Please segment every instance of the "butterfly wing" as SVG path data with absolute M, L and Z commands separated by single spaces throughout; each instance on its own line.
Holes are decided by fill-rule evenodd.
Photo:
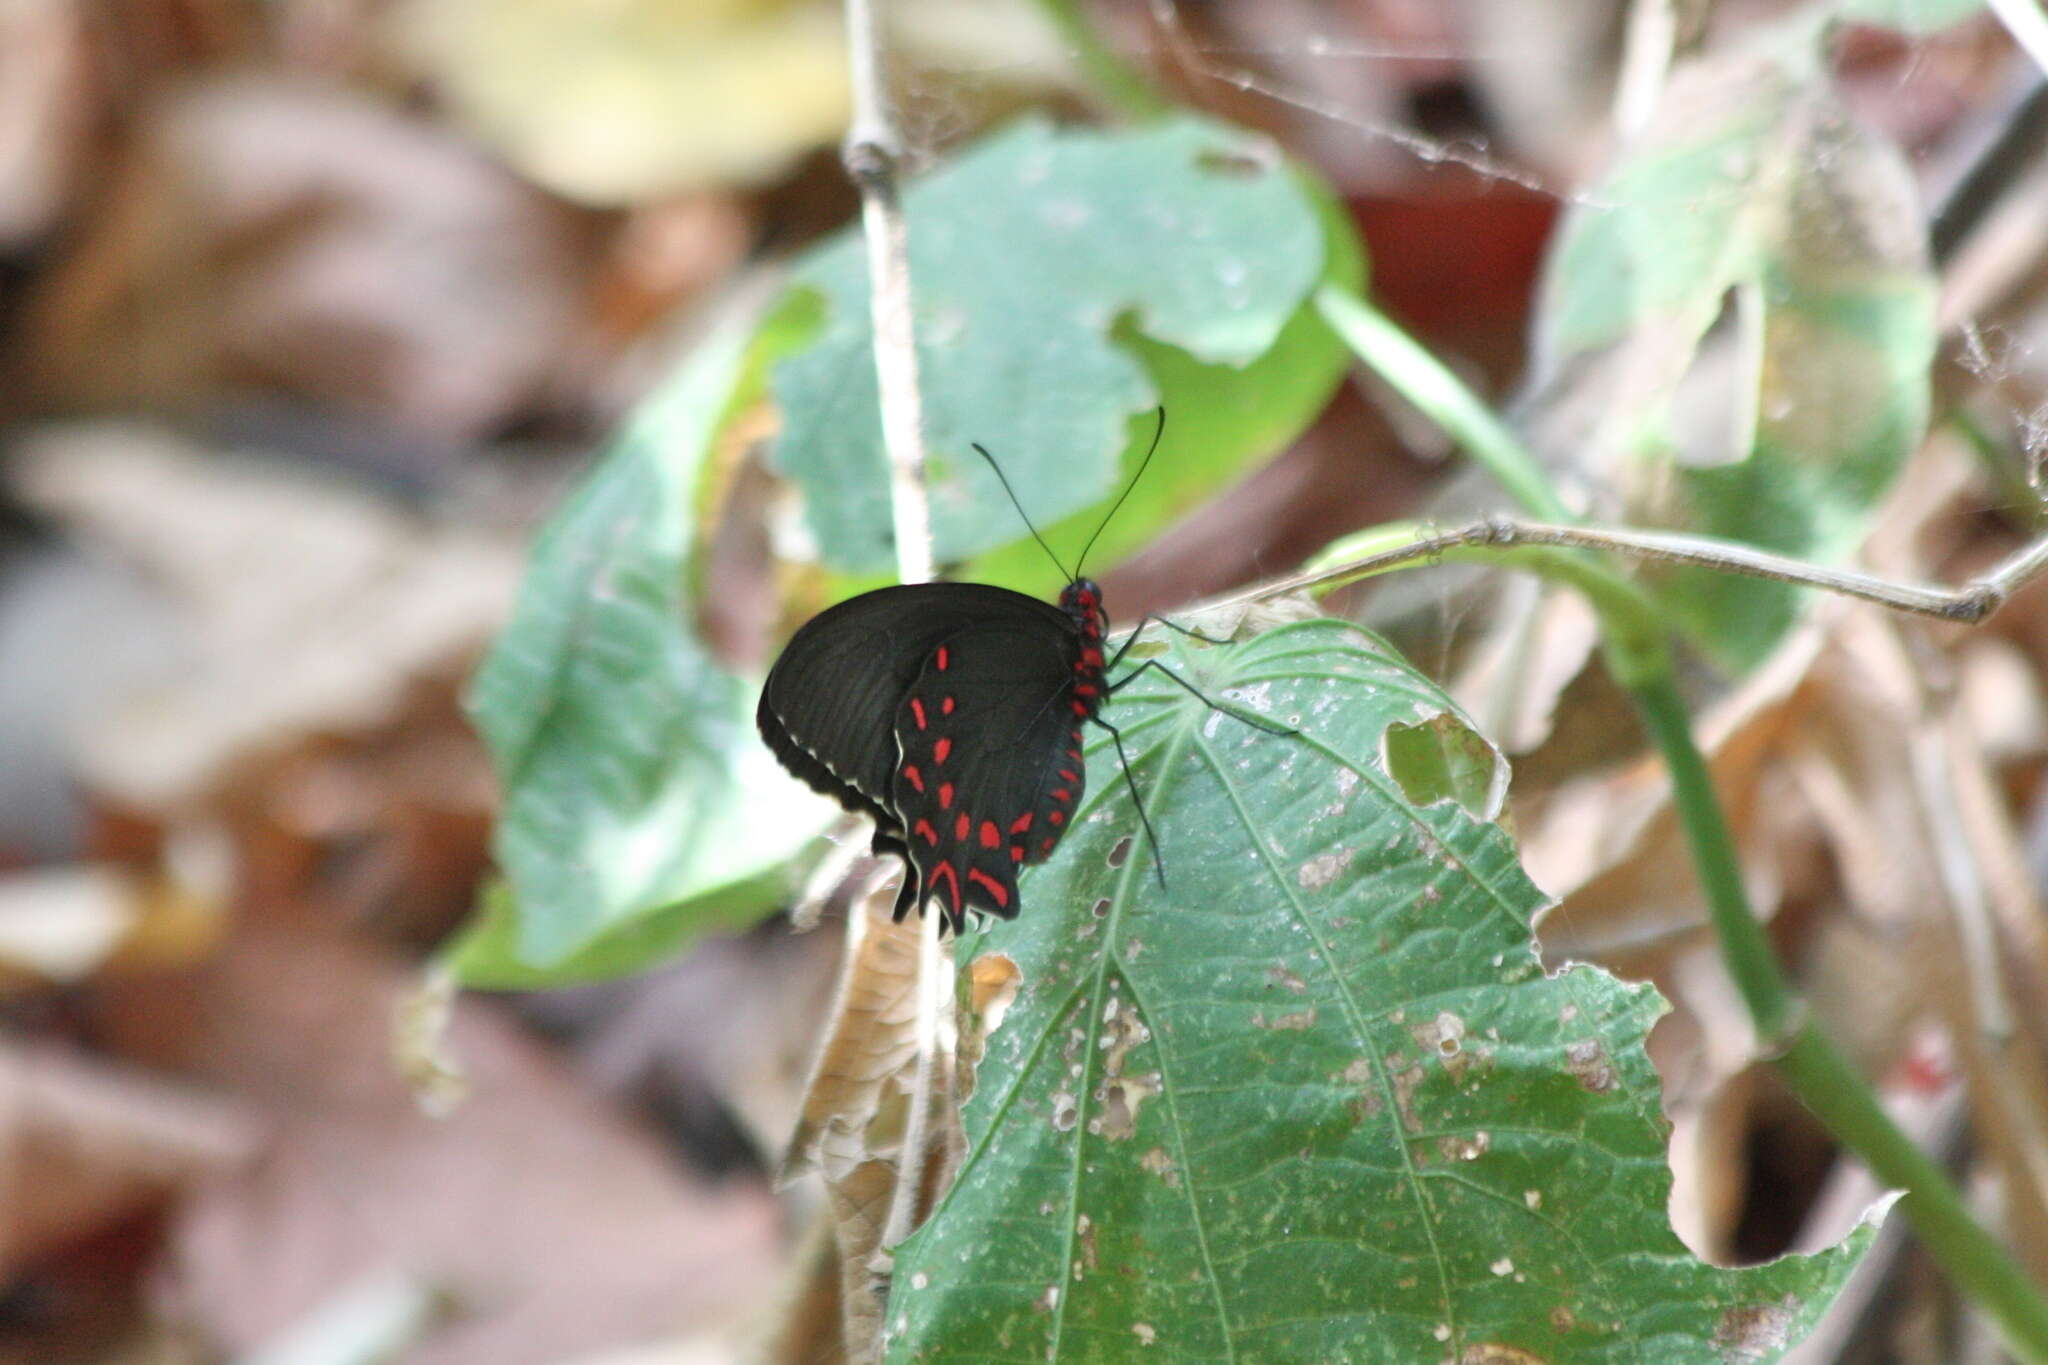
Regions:
M 895 714 L 897 759 L 890 799 L 910 861 L 910 905 L 935 895 L 957 931 L 968 907 L 1008 918 L 1018 913 L 1017 867 L 1041 859 L 1054 848 L 1083 789 L 1084 771 L 1078 759 L 1080 716 L 1071 708 L 1080 638 L 1072 620 L 1053 608 L 1053 618 L 1020 612 L 982 619 L 936 642 Z
M 1008 626 L 1039 636 L 1072 631 L 1071 619 L 1051 604 L 1002 588 L 981 584 L 931 583 L 884 588 L 855 597 L 820 613 L 796 632 L 768 675 L 757 710 L 757 726 L 765 742 L 789 771 L 817 790 L 875 821 L 874 852 L 904 857 L 908 866 L 897 918 L 922 899 L 922 883 L 907 845 L 908 829 L 893 803 L 898 771 L 897 722 L 912 688 L 945 641 L 974 626 Z

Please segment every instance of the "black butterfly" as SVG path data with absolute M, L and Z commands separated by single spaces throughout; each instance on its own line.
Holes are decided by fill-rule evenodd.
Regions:
M 1107 620 L 1098 584 L 1073 575 L 1056 605 L 993 585 L 941 582 L 884 587 L 822 611 L 795 633 L 768 675 L 756 714 L 760 734 L 784 766 L 807 784 L 875 822 L 872 851 L 899 857 L 907 868 L 893 918 L 938 895 L 951 928 L 961 931 L 969 908 L 1010 919 L 1019 911 L 1018 868 L 1050 856 L 1069 826 L 1086 785 L 1080 726 L 1090 721 L 1110 732 L 1123 758 L 1121 735 L 1099 713 L 1112 694 L 1149 667 L 1202 694 L 1152 659 L 1112 684 L 1106 678 L 1139 632 L 1105 663 Z

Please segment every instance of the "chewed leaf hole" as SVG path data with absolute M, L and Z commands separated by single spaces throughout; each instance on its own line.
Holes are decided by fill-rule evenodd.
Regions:
M 1416 724 L 1391 722 L 1381 736 L 1381 764 L 1413 805 L 1426 806 L 1447 799 L 1455 801 L 1477 819 L 1491 821 L 1498 817 L 1507 782 L 1507 764 L 1497 750 L 1453 712 L 1441 711 Z
M 1112 868 L 1120 868 L 1125 864 L 1130 852 L 1132 840 L 1128 835 L 1117 841 L 1107 856 L 1107 865 Z

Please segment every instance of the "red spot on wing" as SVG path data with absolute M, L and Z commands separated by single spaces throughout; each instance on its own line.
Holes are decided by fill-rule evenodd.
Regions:
M 921 773 L 917 766 L 913 764 L 906 764 L 902 769 L 902 775 L 918 793 L 922 794 L 925 788 Z
M 1026 851 L 1021 845 L 1012 845 L 1009 851 L 1011 860 L 1016 863 L 1022 863 L 1026 856 Z
M 917 729 L 921 731 L 927 728 L 927 718 L 925 708 L 919 698 L 911 697 L 909 702 Z
M 1051 823 L 1056 826 L 1064 825 L 1065 819 L 1065 812 L 1056 809 L 1048 812 L 1048 818 Z
M 938 671 L 946 671 L 949 666 L 949 649 L 942 644 L 936 651 L 936 667 Z
M 929 875 L 929 888 L 936 891 L 942 881 L 946 884 L 946 897 L 951 914 L 957 918 L 962 909 L 962 897 L 957 874 L 951 863 L 941 863 L 934 867 Z
M 1000 842 L 1000 832 L 994 822 L 984 820 L 981 825 L 979 831 L 979 839 L 983 848 L 996 848 Z
M 949 694 L 942 699 L 941 708 L 942 715 L 951 715 L 955 709 L 956 703 L 955 697 Z
M 1045 837 L 1041 843 L 1041 852 L 1050 853 L 1056 844 L 1058 835 Z
M 913 832 L 926 840 L 930 846 L 936 847 L 939 840 L 937 832 L 928 820 L 920 819 L 913 828 Z
M 969 868 L 967 875 L 969 881 L 982 887 L 989 895 L 999 909 L 1007 909 L 1009 905 L 1009 893 L 1000 881 L 976 868 Z
M 962 842 L 967 840 L 972 823 L 970 816 L 964 811 L 958 814 L 955 824 L 955 839 Z
M 1081 717 L 1087 717 L 1089 713 L 1087 703 L 1078 697 L 1070 699 L 1070 707 L 1074 714 Z
M 952 783 L 945 782 L 940 784 L 939 793 L 939 803 L 942 810 L 951 808 L 955 789 Z
M 1051 799 L 1060 802 L 1066 802 L 1071 801 L 1072 797 L 1071 792 L 1065 788 L 1059 788 L 1051 791 L 1050 794 Z
M 949 737 L 941 737 L 935 743 L 933 753 L 935 764 L 943 764 L 949 756 L 953 744 Z
M 1014 819 L 1009 828 L 1010 833 L 1021 833 L 1029 830 L 1033 822 L 1034 816 L 1028 812 Z

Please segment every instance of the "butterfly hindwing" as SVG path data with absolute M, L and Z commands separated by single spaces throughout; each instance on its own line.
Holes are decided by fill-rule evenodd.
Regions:
M 1042 616 L 1006 615 L 961 629 L 934 645 L 896 712 L 894 734 L 899 763 L 892 778 L 891 805 L 909 855 L 913 904 L 935 897 L 957 931 L 968 907 L 1007 918 L 1017 914 L 1017 869 L 1050 853 L 1081 790 L 1080 766 L 1068 757 L 1079 721 L 1069 705 L 1078 646 L 1074 625 L 1063 616 L 1053 631 Z M 1048 791 L 1066 793 L 1059 821 L 1048 821 Z

